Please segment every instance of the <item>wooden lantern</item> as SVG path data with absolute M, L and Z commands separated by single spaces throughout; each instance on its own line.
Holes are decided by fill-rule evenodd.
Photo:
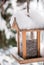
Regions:
M 17 47 L 18 47 L 18 55 L 23 58 L 23 60 L 20 59 L 21 59 L 16 57 L 15 58 L 21 64 L 31 63 L 31 62 L 39 62 L 39 61 L 44 61 L 44 57 L 42 57 L 40 56 L 40 33 L 41 31 L 44 30 L 43 20 L 41 18 L 43 18 L 37 13 L 38 11 L 36 12 L 33 10 L 33 12 L 31 11 L 32 14 L 31 15 L 29 15 L 30 12 L 29 12 L 29 4 L 30 3 L 29 0 L 27 0 L 27 12 L 25 11 L 23 12 L 23 11 L 20 11 L 20 12 L 16 13 L 16 16 L 15 16 L 16 18 L 14 18 L 14 21 L 12 26 L 13 29 L 16 29 L 17 32 L 17 39 L 19 40 L 17 41 Z M 31 37 L 32 39 L 31 40 L 27 40 L 26 33 L 29 32 L 31 33 L 31 32 L 35 32 L 36 31 L 37 34 L 37 38 L 35 39 L 33 37 Z M 20 32 L 22 33 L 22 42 L 20 42 Z M 26 14 L 28 13 L 28 18 Z M 35 17 L 31 16 L 34 15 Z M 39 23 L 41 22 L 42 24 Z M 37 17 L 36 15 L 38 15 Z M 29 58 L 28 60 L 27 58 Z M 41 25 L 39 26 L 39 25 Z M 24 13 L 25 12 L 25 13 Z M 35 14 L 34 13 L 35 13 Z M 41 19 L 41 20 L 40 20 Z M 14 57 L 14 56 L 13 56 Z M 24 60 L 25 59 L 25 60 Z
M 16 29 L 18 37 L 17 36 L 18 40 L 18 44 L 17 42 L 18 50 L 18 54 L 25 59 L 26 58 L 32 58 L 38 56 L 36 57 L 40 57 L 40 31 L 44 29 L 20 29 L 17 22 L 16 21 L 16 17 L 12 26 L 13 29 Z M 36 30 L 37 34 L 37 39 L 36 40 L 32 39 L 34 40 L 28 40 L 27 42 L 26 37 L 26 32 L 35 32 Z M 20 32 L 22 32 L 22 43 L 20 43 Z M 22 45 L 21 47 L 20 49 L 20 45 Z M 32 47 L 31 48 L 31 46 L 32 46 Z M 31 49 L 31 50 L 30 51 L 30 49 Z M 28 50 L 29 50 L 29 51 L 28 52 Z

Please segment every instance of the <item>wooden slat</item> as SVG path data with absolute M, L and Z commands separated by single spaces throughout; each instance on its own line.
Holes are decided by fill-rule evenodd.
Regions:
M 22 60 L 18 58 L 14 55 L 12 55 L 20 64 L 24 64 L 36 62 L 44 62 L 44 57 L 37 58 L 27 59 L 23 60 L 25 59 Z
M 38 45 L 37 43 L 38 51 L 38 56 L 40 56 L 40 31 L 37 31 L 37 41 Z
M 36 62 L 44 62 L 44 58 L 33 58 L 33 59 L 21 60 L 20 59 L 20 64 L 24 64 Z
M 32 32 L 40 30 L 40 31 L 44 31 L 44 28 L 40 28 L 36 29 L 18 29 L 22 32 L 23 31 L 27 31 L 30 32 L 28 31 Z
M 26 32 L 24 31 L 22 31 L 22 44 L 23 56 L 24 60 L 26 57 Z
M 19 41 L 20 37 L 19 34 L 20 36 L 20 32 L 18 30 L 18 43 L 17 41 L 18 45 L 18 55 L 20 52 L 20 41 L 19 43 L 20 39 Z

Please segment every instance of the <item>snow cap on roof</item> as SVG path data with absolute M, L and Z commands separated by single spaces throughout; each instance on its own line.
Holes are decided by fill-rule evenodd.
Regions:
M 32 11 L 31 9 L 30 13 L 30 17 L 27 16 L 26 11 L 26 10 L 22 11 L 19 11 L 15 13 L 14 17 L 16 17 L 16 22 L 20 30 L 21 29 L 33 29 L 44 28 L 44 18 L 40 15 L 38 11 L 34 10 Z M 13 19 L 12 18 L 12 20 L 13 20 Z

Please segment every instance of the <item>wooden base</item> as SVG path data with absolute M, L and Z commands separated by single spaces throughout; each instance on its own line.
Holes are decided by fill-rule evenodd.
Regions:
M 44 62 L 44 57 L 35 58 L 27 59 L 22 59 L 22 60 L 18 58 L 14 55 L 12 55 L 20 64 L 24 64 L 36 62 Z

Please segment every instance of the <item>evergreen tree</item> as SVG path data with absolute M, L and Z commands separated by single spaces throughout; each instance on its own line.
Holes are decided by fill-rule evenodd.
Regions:
M 12 31 L 11 28 L 10 21 L 10 17 L 13 15 L 11 13 L 7 13 L 7 10 L 10 8 L 12 8 L 12 6 L 9 0 L 4 0 L 0 0 L 0 8 L 1 12 L 0 13 L 2 17 L 6 22 L 6 25 L 8 29 L 10 29 L 11 32 L 14 33 L 16 33 Z M 5 30 L 1 31 L 0 29 L 0 47 L 4 47 L 2 48 L 8 47 L 8 45 L 11 45 L 14 46 L 12 45 L 17 46 L 15 45 L 16 41 L 14 37 L 9 39 L 9 40 L 6 39 Z M 4 10 L 4 4 L 8 1 L 8 5 Z M 11 43 L 12 44 L 10 44 L 10 43 Z

